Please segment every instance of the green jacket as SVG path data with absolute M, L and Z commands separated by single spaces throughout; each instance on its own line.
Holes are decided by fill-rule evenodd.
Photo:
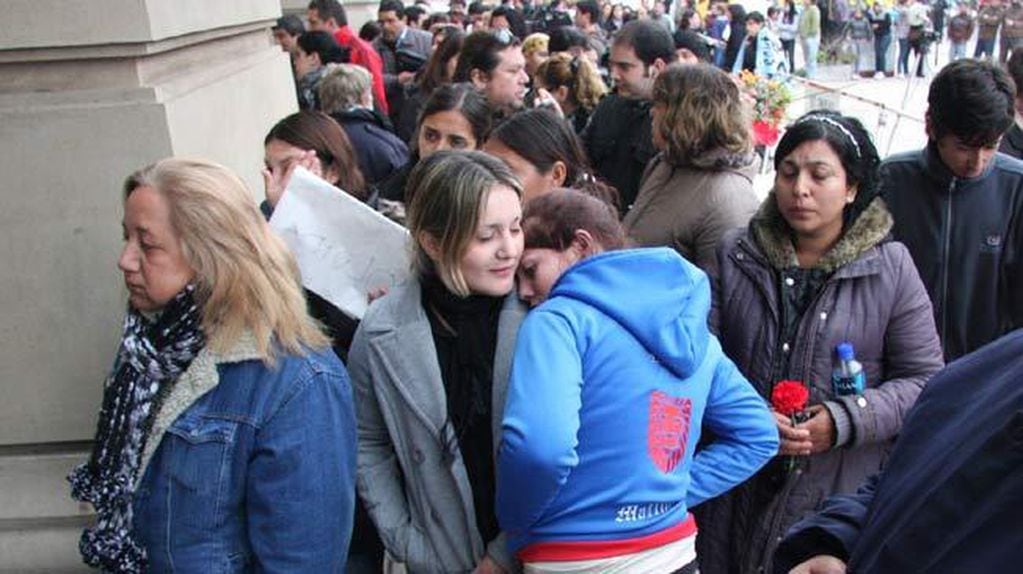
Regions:
M 797 30 L 798 38 L 820 37 L 821 33 L 820 14 L 819 8 L 815 5 L 810 5 L 803 10 L 800 17 Z

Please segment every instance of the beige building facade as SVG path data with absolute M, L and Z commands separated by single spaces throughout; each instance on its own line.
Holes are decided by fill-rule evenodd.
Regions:
M 101 396 L 102 383 L 118 343 L 126 297 L 116 265 L 121 245 L 121 184 L 130 171 L 168 155 L 202 157 L 225 164 L 243 176 L 257 198 L 261 196 L 262 138 L 276 121 L 297 109 L 288 57 L 273 44 L 269 29 L 282 10 L 281 0 L 99 0 L 84 2 L 61 0 L 5 0 L 0 21 L 0 170 L 3 201 L 0 222 L 0 401 L 0 572 L 83 572 L 77 549 L 78 536 L 91 515 L 69 499 L 65 477 L 73 465 L 87 458 Z M 375 14 L 375 3 L 350 6 L 353 26 Z M 284 0 L 284 9 L 304 13 L 305 2 Z

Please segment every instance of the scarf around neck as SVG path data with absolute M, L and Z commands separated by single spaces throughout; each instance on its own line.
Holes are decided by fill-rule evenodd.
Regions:
M 93 449 L 89 460 L 75 468 L 69 476 L 72 498 L 91 503 L 97 514 L 96 524 L 83 532 L 79 545 L 85 563 L 111 573 L 142 573 L 146 567 L 146 553 L 134 537 L 132 503 L 141 460 L 154 418 L 171 388 L 206 343 L 201 327 L 201 310 L 194 297 L 195 286 L 190 284 L 171 300 L 156 320 L 151 322 L 136 310 L 129 308 L 124 323 L 122 339 L 112 370 L 106 381 Z

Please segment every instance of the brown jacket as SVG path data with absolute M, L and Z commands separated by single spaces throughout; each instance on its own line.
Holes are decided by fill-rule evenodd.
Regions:
M 802 380 L 810 386 L 810 404 L 824 404 L 835 420 L 838 445 L 829 452 L 800 458 L 794 470 L 783 457 L 728 494 L 698 507 L 700 571 L 706 573 L 771 571 L 771 555 L 780 536 L 799 519 L 814 510 L 827 495 L 852 492 L 869 476 L 879 471 L 907 413 L 928 379 L 944 365 L 930 301 L 906 247 L 888 239 L 893 220 L 880 197 L 871 202 L 817 266 L 826 273 L 822 286 L 798 320 L 795 337 L 781 342 L 782 289 L 790 287 L 785 270 L 796 266 L 795 253 L 784 222 L 771 193 L 747 229 L 727 236 L 720 249 L 710 327 L 717 331 L 724 351 L 765 398 L 771 395 L 778 356 L 791 356 L 782 378 Z M 834 395 L 831 384 L 837 343 L 851 342 L 866 374 L 867 388 L 862 397 Z
M 635 204 L 623 220 L 627 234 L 642 247 L 666 246 L 673 248 L 682 256 L 709 274 L 716 265 L 715 253 L 722 236 L 728 231 L 745 226 L 757 208 L 758 202 L 752 186 L 754 168 L 751 156 L 736 156 L 714 151 L 686 166 L 672 166 L 662 154 L 657 155 L 646 168 Z

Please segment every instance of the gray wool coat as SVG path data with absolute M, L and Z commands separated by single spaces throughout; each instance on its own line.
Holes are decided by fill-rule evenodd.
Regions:
M 706 573 L 771 571 L 771 555 L 784 532 L 831 494 L 853 492 L 869 476 L 879 471 L 909 410 L 929 378 L 944 365 L 929 298 L 906 247 L 888 239 L 893 221 L 882 200 L 876 197 L 818 264 L 830 273 L 813 301 L 799 319 L 795 338 L 781 342 L 781 290 L 786 283 L 784 269 L 797 265 L 792 244 L 771 193 L 747 229 L 727 234 L 719 250 L 711 324 L 726 353 L 765 398 L 771 397 L 773 365 L 778 353 L 791 354 L 789 378 L 801 380 L 810 385 L 810 405 L 824 404 L 836 422 L 837 445 L 831 451 L 806 457 L 793 472 L 779 472 L 779 464 L 771 465 L 739 488 L 698 508 L 700 570 Z M 830 385 L 837 343 L 852 342 L 866 375 L 867 388 L 862 397 L 835 396 Z
M 355 393 L 358 437 L 358 490 L 389 554 L 414 574 L 471 572 L 486 554 L 511 572 L 518 567 L 508 551 L 503 534 L 486 545 L 477 531 L 472 490 L 452 426 L 447 424 L 446 396 L 429 321 L 421 303 L 421 288 L 417 280 L 411 280 L 372 304 L 359 326 L 350 349 L 348 366 Z M 514 292 L 506 298 L 499 319 L 492 392 L 493 449 L 496 459 L 511 362 L 518 328 L 525 315 L 526 309 Z

